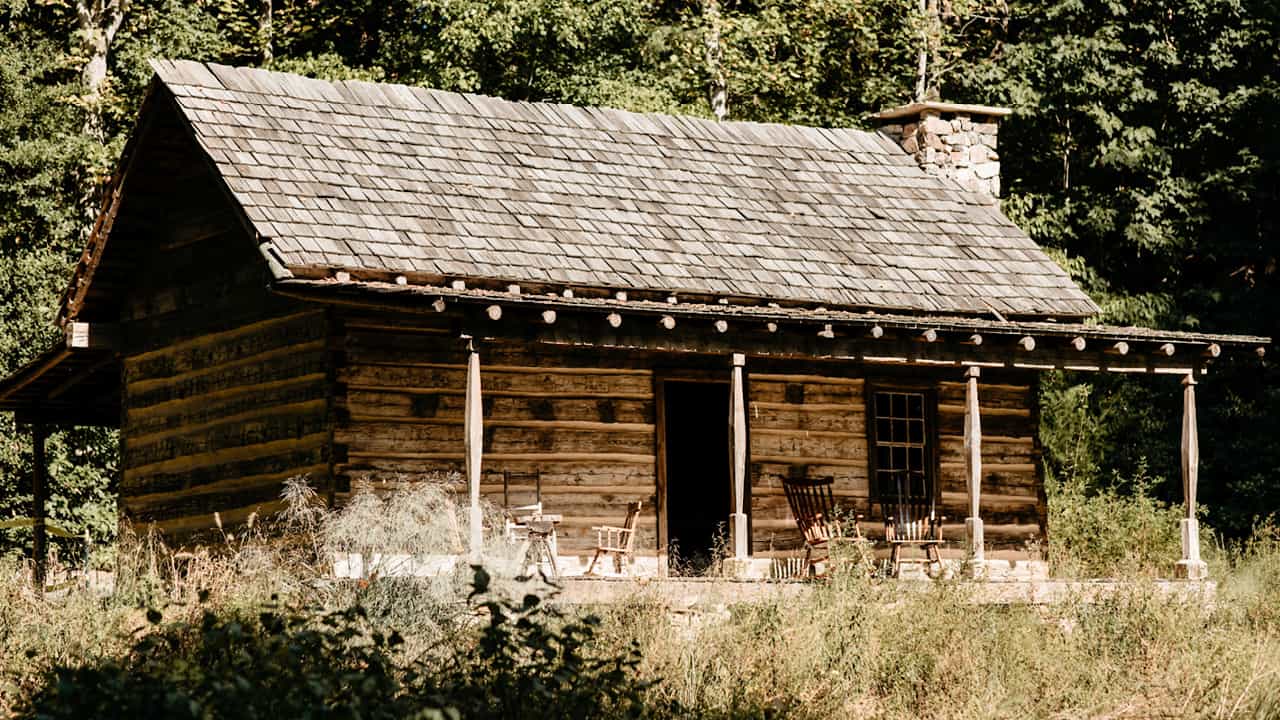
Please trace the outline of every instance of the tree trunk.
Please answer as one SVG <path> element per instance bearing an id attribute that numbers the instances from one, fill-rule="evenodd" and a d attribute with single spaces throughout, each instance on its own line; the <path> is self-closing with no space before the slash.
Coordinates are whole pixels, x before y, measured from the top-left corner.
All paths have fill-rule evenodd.
<path id="1" fill-rule="evenodd" d="M 727 115 L 727 84 L 723 69 L 723 53 L 720 34 L 720 14 L 718 0 L 707 0 L 704 9 L 709 27 L 705 40 L 707 68 L 710 76 L 709 99 L 711 108 L 717 120 L 723 121 Z"/>
<path id="2" fill-rule="evenodd" d="M 98 105 L 101 99 L 102 87 L 107 77 L 109 54 L 112 42 L 123 22 L 128 6 L 128 0 L 76 0 L 77 17 L 82 39 L 82 49 L 88 58 L 82 72 L 82 78 L 85 88 L 85 100 L 90 105 L 90 116 L 99 116 Z M 95 124 L 100 125 L 95 117 Z"/>
<path id="3" fill-rule="evenodd" d="M 270 65 L 273 59 L 273 0 L 262 0 L 261 14 L 259 20 L 259 33 L 261 45 L 261 59 L 264 66 Z"/>

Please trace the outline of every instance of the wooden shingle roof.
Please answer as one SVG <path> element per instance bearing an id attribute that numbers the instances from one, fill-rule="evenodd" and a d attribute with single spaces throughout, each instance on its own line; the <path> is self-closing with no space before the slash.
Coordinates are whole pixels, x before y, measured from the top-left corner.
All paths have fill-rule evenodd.
<path id="1" fill-rule="evenodd" d="M 748 297 L 908 312 L 1077 318 L 1095 314 L 1098 308 L 1040 248 L 999 211 L 993 200 L 923 171 L 893 141 L 858 130 L 729 122 L 542 103 L 527 103 L 389 84 L 320 81 L 282 73 L 179 61 L 156 61 L 153 65 L 256 232 L 286 268 L 301 274 L 327 268 Z"/>

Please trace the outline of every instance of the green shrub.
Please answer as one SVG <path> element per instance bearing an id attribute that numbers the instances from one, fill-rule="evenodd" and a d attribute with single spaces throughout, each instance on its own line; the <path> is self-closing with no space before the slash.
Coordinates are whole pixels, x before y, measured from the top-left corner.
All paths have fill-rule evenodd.
<path id="1" fill-rule="evenodd" d="M 474 576 L 474 610 L 487 618 L 471 640 L 454 643 L 448 658 L 406 659 L 401 633 L 374 628 L 362 606 L 330 611 L 272 608 L 256 614 L 204 612 L 198 622 L 164 622 L 160 611 L 147 612 L 152 625 L 123 657 L 80 666 L 57 664 L 46 673 L 43 684 L 17 716 L 47 718 L 130 717 L 271 719 L 305 717 L 384 718 L 543 718 L 642 717 L 648 684 L 638 678 L 636 649 L 614 655 L 597 655 L 590 649 L 599 621 L 591 617 L 567 620 L 532 594 L 517 604 L 489 595 L 489 574 L 477 567 Z"/>
<path id="2" fill-rule="evenodd" d="M 1175 560 L 1181 556 L 1180 533 L 1180 510 L 1154 498 L 1150 493 L 1152 481 L 1140 463 L 1138 475 L 1125 483 L 1133 489 L 1127 493 L 1119 491 L 1120 479 L 1114 478 L 1111 485 L 1093 490 L 1080 475 L 1060 480 L 1051 475 L 1046 477 L 1046 491 L 1048 499 L 1048 558 L 1054 575 L 1070 577 L 1143 577 L 1170 576 Z M 1201 528 L 1208 541 L 1213 540 L 1209 528 Z M 1209 550 L 1213 544 L 1202 541 L 1202 546 Z"/>

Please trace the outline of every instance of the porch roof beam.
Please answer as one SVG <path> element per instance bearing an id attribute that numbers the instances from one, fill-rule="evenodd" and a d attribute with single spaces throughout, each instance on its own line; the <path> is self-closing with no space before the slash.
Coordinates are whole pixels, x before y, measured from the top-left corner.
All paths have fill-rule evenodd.
<path id="1" fill-rule="evenodd" d="M 878 340 L 864 334 L 829 333 L 783 326 L 772 332 L 759 322 L 729 333 L 711 331 L 695 323 L 622 322 L 615 328 L 602 313 L 561 312 L 554 326 L 544 323 L 535 308 L 510 308 L 495 322 L 482 304 L 455 304 L 450 311 L 458 315 L 460 325 L 486 340 L 538 343 L 567 346 L 589 346 L 633 351 L 722 355 L 740 353 L 755 357 L 863 362 L 874 364 L 1004 368 L 1035 370 L 1063 369 L 1068 370 L 1187 375 L 1206 373 L 1209 359 L 1196 352 L 1170 356 L 1148 353 L 1119 356 L 1108 353 L 1101 347 L 1079 351 L 1065 343 L 1029 348 L 1024 336 L 985 336 L 982 345 L 971 345 L 968 337 L 942 336 L 935 342 L 920 342 L 918 334 L 887 333 Z"/>
<path id="2" fill-rule="evenodd" d="M 994 322 L 971 318 L 907 317 L 815 310 L 796 315 L 795 309 L 771 307 L 684 306 L 680 304 L 488 292 L 466 289 L 389 286 L 393 291 L 370 284 L 307 280 L 278 282 L 274 287 L 279 294 L 324 304 L 411 314 L 440 312 L 444 300 L 465 326 L 482 328 L 489 338 L 655 351 L 724 354 L 740 351 L 753 356 L 846 360 L 874 363 L 1001 367 L 1035 370 L 1057 369 L 1094 372 L 1204 374 L 1208 364 L 1226 350 L 1264 353 L 1268 338 L 1208 335 L 1047 323 Z M 544 313 L 553 307 L 558 309 L 553 328 Z"/>

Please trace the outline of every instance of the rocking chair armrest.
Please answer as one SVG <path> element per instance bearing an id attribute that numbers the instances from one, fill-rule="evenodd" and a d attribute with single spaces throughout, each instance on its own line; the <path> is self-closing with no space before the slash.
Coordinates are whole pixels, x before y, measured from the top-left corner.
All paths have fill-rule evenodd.
<path id="1" fill-rule="evenodd" d="M 600 532 L 604 531 L 611 532 L 632 532 L 635 530 L 614 526 L 592 526 L 591 530 Z"/>

